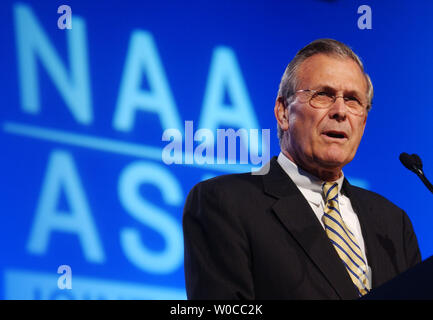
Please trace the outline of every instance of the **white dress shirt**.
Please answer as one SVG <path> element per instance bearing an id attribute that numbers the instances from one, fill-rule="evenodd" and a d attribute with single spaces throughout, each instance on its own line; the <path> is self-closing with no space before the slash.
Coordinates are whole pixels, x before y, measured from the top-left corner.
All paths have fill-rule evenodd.
<path id="1" fill-rule="evenodd" d="M 277 160 L 280 165 L 287 174 L 296 185 L 308 202 L 323 228 L 325 228 L 322 219 L 324 212 L 325 205 L 322 193 L 322 185 L 324 181 L 321 180 L 300 168 L 281 152 L 280 153 Z M 348 229 L 353 233 L 361 249 L 364 260 L 367 266 L 367 274 L 370 284 L 371 282 L 371 270 L 369 267 L 365 252 L 365 246 L 359 221 L 357 215 L 354 211 L 349 198 L 341 193 L 344 177 L 343 172 L 342 175 L 336 182 L 338 183 L 338 199 L 340 211 L 343 220 Z"/>

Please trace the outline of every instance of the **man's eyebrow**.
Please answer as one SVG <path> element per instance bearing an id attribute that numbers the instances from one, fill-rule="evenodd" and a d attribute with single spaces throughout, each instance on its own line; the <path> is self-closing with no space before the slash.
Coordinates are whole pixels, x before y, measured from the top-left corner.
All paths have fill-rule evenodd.
<path id="1" fill-rule="evenodd" d="M 352 95 L 358 98 L 363 98 L 363 96 L 359 91 L 355 90 L 347 90 L 349 91 L 345 91 L 344 95 Z"/>
<path id="2" fill-rule="evenodd" d="M 314 86 L 309 89 L 316 90 L 334 91 L 338 91 L 336 89 L 328 85 L 319 85 L 321 84 Z"/>
<path id="3" fill-rule="evenodd" d="M 328 85 L 319 85 L 314 87 L 314 90 L 321 90 L 334 93 L 338 91 L 338 90 Z M 346 90 L 344 91 L 344 95 L 354 95 L 358 97 L 362 97 L 362 94 L 358 91 L 354 89 L 352 90 Z"/>

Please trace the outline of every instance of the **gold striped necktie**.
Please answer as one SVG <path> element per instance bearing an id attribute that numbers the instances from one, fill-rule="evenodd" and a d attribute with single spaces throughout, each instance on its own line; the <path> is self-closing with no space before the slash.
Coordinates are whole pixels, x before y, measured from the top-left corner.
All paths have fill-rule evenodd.
<path id="1" fill-rule="evenodd" d="M 325 204 L 324 214 L 322 218 L 325 228 L 325 230 L 330 240 L 346 268 L 346 269 L 357 289 L 360 296 L 361 296 L 369 292 L 370 288 L 369 282 L 367 278 L 367 268 L 360 248 L 353 234 L 344 223 L 340 212 L 338 200 L 338 184 L 331 182 L 325 182 L 322 187 Z"/>

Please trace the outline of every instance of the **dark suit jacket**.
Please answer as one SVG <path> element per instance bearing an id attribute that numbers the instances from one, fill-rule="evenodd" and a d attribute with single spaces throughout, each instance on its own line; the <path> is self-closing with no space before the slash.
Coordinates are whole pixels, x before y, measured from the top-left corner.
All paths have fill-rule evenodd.
<path id="1" fill-rule="evenodd" d="M 185 274 L 188 299 L 358 299 L 357 292 L 344 266 L 309 204 L 296 186 L 280 166 L 274 156 L 270 163 L 270 172 L 266 175 L 238 174 L 222 176 L 199 183 L 191 190 L 186 201 L 183 218 L 185 257 Z M 349 198 L 359 219 L 365 244 L 368 263 L 372 270 L 372 288 L 379 285 L 418 263 L 421 259 L 418 243 L 411 224 L 405 212 L 380 195 L 351 185 L 345 179 L 342 189 Z"/>

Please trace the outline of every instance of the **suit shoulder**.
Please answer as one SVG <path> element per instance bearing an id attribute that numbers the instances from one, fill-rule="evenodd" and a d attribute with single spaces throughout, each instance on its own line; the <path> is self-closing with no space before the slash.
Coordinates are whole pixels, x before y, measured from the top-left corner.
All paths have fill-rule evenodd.
<path id="1" fill-rule="evenodd" d="M 261 177 L 250 173 L 240 173 L 238 174 L 229 174 L 217 176 L 200 182 L 196 184 L 193 188 L 194 189 L 196 188 L 208 190 L 229 190 L 233 191 L 239 188 L 244 187 L 261 185 L 262 181 Z"/>
<path id="2" fill-rule="evenodd" d="M 210 193 L 215 194 L 223 194 L 237 196 L 251 192 L 253 190 L 262 190 L 262 178 L 257 175 L 253 175 L 250 173 L 238 173 L 234 174 L 227 174 L 204 180 L 198 183 L 191 189 L 190 194 L 197 193 L 201 194 L 201 195 Z"/>
<path id="3" fill-rule="evenodd" d="M 384 212 L 402 212 L 403 210 L 391 201 L 385 197 L 373 191 L 354 186 L 352 186 L 351 185 L 353 194 L 360 200 L 363 202 L 372 206 L 377 206 L 388 209 Z"/>

